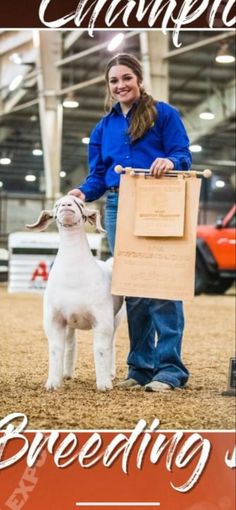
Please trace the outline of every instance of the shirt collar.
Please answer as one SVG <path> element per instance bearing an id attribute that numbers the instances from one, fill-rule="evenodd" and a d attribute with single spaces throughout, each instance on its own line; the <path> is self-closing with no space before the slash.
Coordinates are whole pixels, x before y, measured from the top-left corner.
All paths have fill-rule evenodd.
<path id="1" fill-rule="evenodd" d="M 124 115 L 123 114 L 123 113 L 121 109 L 120 103 L 117 103 L 113 105 L 111 112 L 115 111 L 116 113 Z M 127 115 L 130 116 L 131 113 L 138 103 L 139 102 L 138 100 L 134 102 Z"/>

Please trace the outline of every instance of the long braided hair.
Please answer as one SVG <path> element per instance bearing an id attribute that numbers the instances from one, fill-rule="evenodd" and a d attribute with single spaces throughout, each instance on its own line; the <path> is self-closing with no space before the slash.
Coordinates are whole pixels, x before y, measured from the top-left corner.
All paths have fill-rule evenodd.
<path id="1" fill-rule="evenodd" d="M 130 126 L 128 132 L 131 136 L 131 140 L 134 141 L 142 137 L 151 127 L 155 121 L 157 116 L 157 112 L 155 106 L 155 102 L 152 96 L 148 94 L 142 86 L 143 77 L 142 66 L 136 57 L 130 54 L 120 53 L 111 58 L 107 64 L 105 72 L 105 78 L 107 87 L 107 91 L 105 101 L 105 109 L 108 113 L 112 108 L 112 98 L 109 89 L 109 82 L 108 77 L 111 67 L 119 65 L 124 65 L 131 69 L 136 76 L 140 87 L 140 97 L 135 109 L 133 111 L 131 118 Z"/>

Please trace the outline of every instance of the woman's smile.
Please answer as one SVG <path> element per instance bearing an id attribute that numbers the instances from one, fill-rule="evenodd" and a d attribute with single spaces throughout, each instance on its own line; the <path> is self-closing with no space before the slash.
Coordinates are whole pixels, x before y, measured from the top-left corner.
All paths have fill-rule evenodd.
<path id="1" fill-rule="evenodd" d="M 117 93 L 117 95 L 121 97 L 122 98 L 127 96 L 130 92 L 130 90 L 118 90 Z"/>

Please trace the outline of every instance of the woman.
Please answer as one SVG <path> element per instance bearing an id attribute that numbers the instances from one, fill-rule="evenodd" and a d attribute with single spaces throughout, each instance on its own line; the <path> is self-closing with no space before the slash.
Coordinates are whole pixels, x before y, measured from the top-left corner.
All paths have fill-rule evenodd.
<path id="1" fill-rule="evenodd" d="M 119 184 L 120 177 L 114 170 L 115 165 L 149 168 L 152 175 L 158 178 L 170 170 L 188 170 L 192 162 L 189 150 L 189 142 L 185 129 L 177 111 L 168 104 L 155 101 L 143 88 L 142 68 L 138 60 L 131 54 L 118 54 L 108 62 L 105 75 L 107 87 L 106 107 L 109 111 L 94 128 L 91 135 L 89 149 L 89 175 L 83 184 L 69 192 L 87 201 L 94 201 L 107 192 L 105 215 L 105 226 L 111 251 L 114 250 Z M 117 385 L 126 389 L 134 389 L 142 387 L 147 391 L 162 391 L 184 386 L 188 379 L 189 372 L 181 360 L 181 348 L 184 323 L 182 302 L 176 301 L 127 297 L 126 301 L 130 342 L 130 351 L 128 357 L 128 378 Z"/>

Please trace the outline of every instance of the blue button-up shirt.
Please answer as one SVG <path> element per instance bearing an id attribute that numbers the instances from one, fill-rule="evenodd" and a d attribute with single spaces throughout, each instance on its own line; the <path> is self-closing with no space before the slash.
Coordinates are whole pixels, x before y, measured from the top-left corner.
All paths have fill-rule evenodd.
<path id="1" fill-rule="evenodd" d="M 103 195 L 107 189 L 119 186 L 120 176 L 114 171 L 114 167 L 118 164 L 126 167 L 149 168 L 156 158 L 168 158 L 173 162 L 175 170 L 186 170 L 190 168 L 191 164 L 191 154 L 189 150 L 189 140 L 184 126 L 179 114 L 175 108 L 164 102 L 156 102 L 157 113 L 157 117 L 152 127 L 139 139 L 132 142 L 128 133 L 132 108 L 125 117 L 122 113 L 119 102 L 113 107 L 110 113 L 103 117 L 93 130 L 91 134 L 89 148 L 89 174 L 84 183 L 78 187 L 85 195 L 87 201 L 92 201 L 97 199 Z"/>

